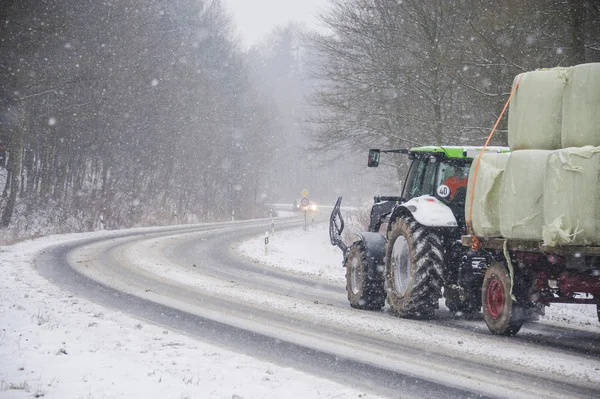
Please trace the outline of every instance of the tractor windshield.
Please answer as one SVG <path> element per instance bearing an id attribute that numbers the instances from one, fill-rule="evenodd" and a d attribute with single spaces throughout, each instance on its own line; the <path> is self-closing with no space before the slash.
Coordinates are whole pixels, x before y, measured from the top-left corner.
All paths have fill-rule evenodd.
<path id="1" fill-rule="evenodd" d="M 435 179 L 438 164 L 430 162 L 429 158 L 423 158 L 421 159 L 417 159 L 412 163 L 405 185 L 403 197 L 407 200 L 423 195 L 434 195 Z"/>
<path id="2" fill-rule="evenodd" d="M 435 161 L 428 157 L 424 157 L 414 161 L 408 174 L 404 190 L 403 197 L 407 200 L 423 195 L 430 195 L 435 196 L 446 202 L 457 203 L 462 202 L 463 205 L 466 195 L 466 188 L 470 166 L 470 162 L 453 160 Z"/>
<path id="3" fill-rule="evenodd" d="M 455 162 L 450 163 L 443 161 L 445 162 L 440 162 L 437 170 L 435 186 L 436 186 L 435 193 L 441 199 L 452 202 L 462 202 L 463 204 L 466 197 L 466 191 L 470 167 L 470 163 L 465 164 L 461 163 L 459 164 Z"/>

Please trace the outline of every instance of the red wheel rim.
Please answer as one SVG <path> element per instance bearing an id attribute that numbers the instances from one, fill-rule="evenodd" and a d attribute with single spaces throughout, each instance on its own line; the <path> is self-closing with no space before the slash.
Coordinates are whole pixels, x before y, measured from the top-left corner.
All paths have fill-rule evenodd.
<path id="1" fill-rule="evenodd" d="M 495 276 L 488 284 L 487 294 L 486 299 L 486 304 L 488 313 L 492 318 L 496 320 L 500 318 L 502 314 L 503 309 L 505 300 L 504 291 L 501 281 Z"/>

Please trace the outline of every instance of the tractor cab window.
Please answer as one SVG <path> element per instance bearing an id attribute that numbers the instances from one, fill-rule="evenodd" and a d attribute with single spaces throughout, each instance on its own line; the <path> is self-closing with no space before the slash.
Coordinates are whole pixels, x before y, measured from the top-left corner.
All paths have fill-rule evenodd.
<path id="1" fill-rule="evenodd" d="M 434 162 L 431 162 L 429 158 L 415 160 L 411 167 L 406 183 L 403 197 L 408 200 L 423 195 L 434 195 L 435 191 L 435 179 L 438 163 Z"/>
<path id="2" fill-rule="evenodd" d="M 470 163 L 464 164 L 441 162 L 438 169 L 436 179 L 436 192 L 437 196 L 448 201 L 462 201 L 463 203 L 466 196 L 466 191 L 470 167 Z"/>
<path id="3" fill-rule="evenodd" d="M 436 196 L 445 202 L 454 203 L 464 203 L 466 196 L 466 191 L 470 166 L 470 162 L 458 161 L 432 161 L 433 158 L 427 157 L 414 160 L 406 181 L 403 197 L 407 200 L 424 195 L 429 195 Z"/>

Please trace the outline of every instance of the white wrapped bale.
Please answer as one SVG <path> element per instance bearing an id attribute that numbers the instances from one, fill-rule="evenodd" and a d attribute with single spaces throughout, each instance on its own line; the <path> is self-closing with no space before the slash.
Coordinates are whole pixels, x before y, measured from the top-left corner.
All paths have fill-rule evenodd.
<path id="1" fill-rule="evenodd" d="M 543 224 L 543 198 L 546 164 L 550 151 L 544 150 L 524 150 L 511 153 L 503 174 L 500 198 L 500 230 L 503 237 L 510 239 L 541 241 Z"/>
<path id="2" fill-rule="evenodd" d="M 552 152 L 548 159 L 544 197 L 544 222 L 543 235 L 544 243 L 551 246 L 562 245 L 600 245 L 600 147 L 587 146 L 578 148 L 569 148 Z"/>
<path id="3" fill-rule="evenodd" d="M 474 159 L 470 170 L 467 191 L 467 197 L 465 208 L 465 219 L 469 220 L 471 213 L 470 199 L 474 188 L 472 216 L 472 221 L 473 232 L 479 237 L 483 238 L 496 237 L 500 236 L 499 203 L 502 178 L 510 153 L 484 153 L 479 164 L 476 181 L 474 178 L 478 157 Z"/>
<path id="4" fill-rule="evenodd" d="M 570 68 L 555 68 L 529 72 L 518 75 L 513 82 L 513 88 L 521 80 L 509 106 L 508 121 L 508 144 L 512 150 L 535 149 L 552 150 L 561 148 L 561 137 L 563 102 L 563 95 Z"/>
<path id="5" fill-rule="evenodd" d="M 600 63 L 592 63 L 574 66 L 571 70 L 564 94 L 562 128 L 562 148 L 590 146 L 600 146 Z"/>

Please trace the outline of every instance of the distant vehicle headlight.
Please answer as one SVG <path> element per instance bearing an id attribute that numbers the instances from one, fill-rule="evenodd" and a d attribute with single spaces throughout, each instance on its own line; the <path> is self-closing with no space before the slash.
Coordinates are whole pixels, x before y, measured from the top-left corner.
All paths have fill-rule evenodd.
<path id="1" fill-rule="evenodd" d="M 316 211 L 317 210 L 317 206 L 316 204 L 312 204 L 310 207 L 310 208 L 312 211 Z"/>

